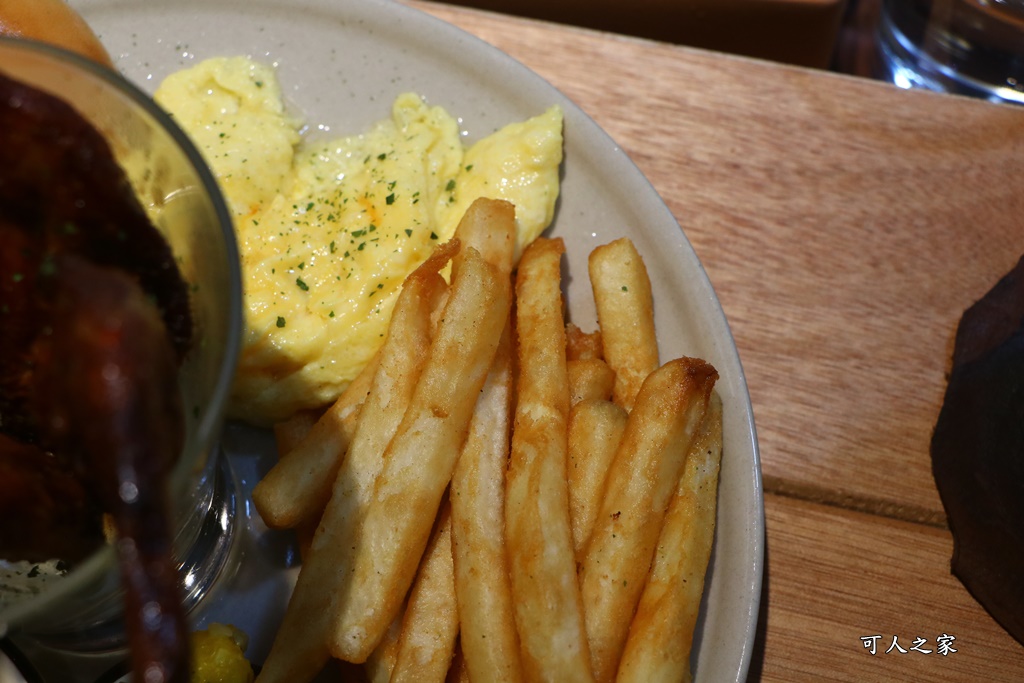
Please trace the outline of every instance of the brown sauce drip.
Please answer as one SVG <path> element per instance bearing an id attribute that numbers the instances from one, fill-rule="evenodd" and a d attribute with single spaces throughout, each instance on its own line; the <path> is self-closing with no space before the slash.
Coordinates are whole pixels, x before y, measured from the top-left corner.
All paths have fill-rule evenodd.
<path id="1" fill-rule="evenodd" d="M 26 485 L 19 503 L 5 520 L 5 526 L 53 527 L 46 533 L 16 538 L 0 532 L 0 555 L 12 560 L 59 556 L 73 562 L 97 548 L 101 512 L 111 513 L 118 533 L 117 550 L 125 592 L 125 613 L 136 681 L 188 681 L 187 621 L 181 606 L 168 517 L 167 478 L 183 446 L 183 416 L 176 369 L 192 337 L 188 294 L 166 242 L 150 222 L 103 137 L 64 102 L 0 75 L 0 350 L 0 464 L 0 472 L 11 474 L 4 486 Z M 80 543 L 66 543 L 73 533 Z"/>

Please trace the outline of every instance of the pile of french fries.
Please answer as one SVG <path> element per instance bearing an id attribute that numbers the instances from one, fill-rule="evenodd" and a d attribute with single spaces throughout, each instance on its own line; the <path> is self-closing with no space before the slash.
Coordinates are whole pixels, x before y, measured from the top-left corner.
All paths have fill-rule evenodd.
<path id="1" fill-rule="evenodd" d="M 588 261 L 599 331 L 588 333 L 565 321 L 561 282 L 563 241 L 540 237 L 525 250 L 514 272 L 515 209 L 506 202 L 479 199 L 467 212 L 452 239 L 409 276 L 396 303 L 388 336 L 373 362 L 323 415 L 299 415 L 275 429 L 281 458 L 254 490 L 255 505 L 269 527 L 297 529 L 304 559 L 295 590 L 257 683 L 302 683 L 313 679 L 332 658 L 355 665 L 369 681 L 689 681 L 690 651 L 713 540 L 722 440 L 722 406 L 714 390 L 717 371 L 703 360 L 684 357 L 659 365 L 650 283 L 642 259 L 628 239 L 595 248 Z"/>

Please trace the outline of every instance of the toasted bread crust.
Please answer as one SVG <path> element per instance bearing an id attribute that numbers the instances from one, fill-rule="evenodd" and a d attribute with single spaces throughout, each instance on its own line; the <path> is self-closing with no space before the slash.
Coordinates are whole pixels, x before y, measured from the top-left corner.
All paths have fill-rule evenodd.
<path id="1" fill-rule="evenodd" d="M 19 36 L 53 44 L 78 53 L 104 65 L 113 68 L 112 60 L 103 45 L 82 17 L 62 0 L 33 0 L 29 3 L 22 0 L 0 0 L 0 35 Z"/>

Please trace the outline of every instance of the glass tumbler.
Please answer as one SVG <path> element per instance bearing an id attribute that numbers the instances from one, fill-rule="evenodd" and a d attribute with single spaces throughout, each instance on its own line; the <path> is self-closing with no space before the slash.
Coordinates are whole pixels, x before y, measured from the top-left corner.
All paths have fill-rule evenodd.
<path id="1" fill-rule="evenodd" d="M 225 404 L 236 366 L 242 328 L 240 267 L 230 214 L 211 173 L 183 131 L 145 94 L 115 72 L 57 48 L 25 40 L 2 38 L 0 42 L 0 71 L 8 77 L 60 97 L 88 120 L 106 138 L 140 200 L 169 243 L 189 288 L 194 329 L 193 340 L 179 373 L 186 423 L 185 445 L 169 480 L 175 555 L 180 568 L 181 593 L 187 610 L 194 609 L 233 565 L 232 542 L 236 516 L 235 486 L 230 466 L 217 447 Z M 65 652 L 96 653 L 117 650 L 126 644 L 119 573 L 113 547 L 108 543 L 69 570 L 60 562 L 30 563 L 0 560 L 0 637 L 10 634 Z"/>
<path id="2" fill-rule="evenodd" d="M 916 87 L 982 98 L 997 102 L 1024 103 L 1024 0 L 882 0 L 878 37 L 881 77 L 905 88 Z"/>

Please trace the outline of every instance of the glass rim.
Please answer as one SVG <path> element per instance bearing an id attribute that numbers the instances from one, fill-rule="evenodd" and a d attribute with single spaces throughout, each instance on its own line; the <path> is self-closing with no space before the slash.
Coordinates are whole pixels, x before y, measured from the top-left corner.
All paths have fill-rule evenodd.
<path id="1" fill-rule="evenodd" d="M 228 314 L 227 336 L 224 342 L 223 357 L 210 398 L 203 407 L 196 429 L 196 441 L 215 447 L 215 436 L 222 423 L 241 350 L 243 324 L 242 309 L 242 280 L 239 250 L 232 217 L 219 185 L 197 147 L 171 116 L 156 103 L 151 96 L 115 70 L 62 47 L 25 37 L 0 36 L 0 73 L 19 82 L 24 81 L 4 67 L 3 54 L 28 53 L 65 66 L 101 83 L 126 98 L 167 133 L 191 167 L 211 204 L 221 231 L 227 258 L 228 294 Z M 38 594 L 6 606 L 0 605 L 0 638 L 4 638 L 11 627 L 98 579 L 104 570 L 116 566 L 113 544 L 105 543 L 58 581 L 51 584 Z M 172 471 L 169 484 L 173 488 L 192 472 L 192 463 L 181 457 Z"/>

